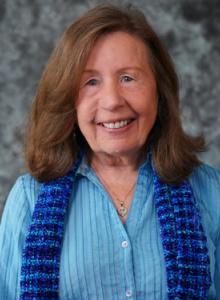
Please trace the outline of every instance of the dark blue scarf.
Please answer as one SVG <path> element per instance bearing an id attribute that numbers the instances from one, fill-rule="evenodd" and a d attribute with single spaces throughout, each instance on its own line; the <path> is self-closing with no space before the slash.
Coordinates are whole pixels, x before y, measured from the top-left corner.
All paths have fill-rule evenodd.
<path id="1" fill-rule="evenodd" d="M 206 238 L 202 226 L 200 217 L 190 185 L 187 180 L 177 187 L 166 184 L 160 181 L 155 171 L 153 172 L 155 193 L 155 200 L 158 217 L 167 273 L 168 299 L 172 300 L 185 299 L 207 299 L 207 293 L 211 284 L 211 280 L 209 268 L 209 261 Z M 21 300 L 40 300 L 59 299 L 59 278 L 60 260 L 63 236 L 64 232 L 64 220 L 72 190 L 73 183 L 76 171 L 81 161 L 81 156 L 77 161 L 72 170 L 70 170 L 66 176 L 51 181 L 42 185 L 33 215 L 31 224 L 27 235 L 26 242 L 23 252 L 23 256 L 21 274 Z"/>

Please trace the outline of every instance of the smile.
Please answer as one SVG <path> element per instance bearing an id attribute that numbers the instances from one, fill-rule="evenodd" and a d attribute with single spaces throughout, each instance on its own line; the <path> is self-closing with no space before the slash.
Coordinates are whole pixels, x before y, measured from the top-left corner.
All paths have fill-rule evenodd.
<path id="1" fill-rule="evenodd" d="M 105 123 L 101 123 L 99 124 L 106 128 L 112 129 L 116 129 L 124 127 L 132 122 L 132 119 L 127 119 L 129 120 L 123 120 L 115 122 Z"/>

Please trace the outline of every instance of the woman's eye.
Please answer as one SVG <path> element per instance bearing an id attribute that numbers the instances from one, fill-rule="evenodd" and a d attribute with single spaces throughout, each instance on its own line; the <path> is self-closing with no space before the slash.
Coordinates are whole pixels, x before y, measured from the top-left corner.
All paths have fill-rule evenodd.
<path id="1" fill-rule="evenodd" d="M 131 76 L 125 75 L 126 76 L 122 76 L 122 81 L 127 82 L 133 81 L 134 80 Z"/>
<path id="2" fill-rule="evenodd" d="M 93 86 L 97 85 L 98 81 L 98 80 L 93 78 L 93 79 L 88 80 L 86 83 L 86 85 Z"/>

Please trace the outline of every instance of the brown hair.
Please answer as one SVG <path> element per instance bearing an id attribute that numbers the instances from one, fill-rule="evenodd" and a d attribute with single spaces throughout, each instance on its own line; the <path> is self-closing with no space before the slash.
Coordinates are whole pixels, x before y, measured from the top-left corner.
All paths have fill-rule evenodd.
<path id="1" fill-rule="evenodd" d="M 76 126 L 76 117 L 74 102 L 78 94 L 81 76 L 91 50 L 98 38 L 105 34 L 117 31 L 127 32 L 141 39 L 150 50 L 152 69 L 156 78 L 159 101 L 157 119 L 147 142 L 151 147 L 155 167 L 162 179 L 168 183 L 178 184 L 188 176 L 199 163 L 198 159 L 195 153 L 204 149 L 204 142 L 201 137 L 193 138 L 184 133 L 181 125 L 179 107 L 179 92 L 178 79 L 169 55 L 156 34 L 146 20 L 142 13 L 130 6 L 121 8 L 110 5 L 99 5 L 80 18 L 67 29 L 52 54 L 40 80 L 30 115 L 26 141 L 26 162 L 31 175 L 41 181 L 46 181 L 63 175 L 70 169 L 73 164 L 83 139 L 78 131 L 76 140 L 74 133 Z"/>

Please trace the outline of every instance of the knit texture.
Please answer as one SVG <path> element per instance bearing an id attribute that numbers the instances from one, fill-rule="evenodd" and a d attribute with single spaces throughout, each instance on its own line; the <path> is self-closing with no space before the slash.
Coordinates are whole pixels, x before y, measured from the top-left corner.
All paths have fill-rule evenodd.
<path id="1" fill-rule="evenodd" d="M 76 171 L 81 161 L 82 153 L 78 158 L 72 170 L 69 171 L 67 175 L 43 184 L 37 200 L 32 218 L 32 221 L 26 239 L 26 243 L 23 252 L 21 272 L 21 288 L 20 299 L 31 300 L 35 300 L 40 299 L 44 300 L 51 299 L 59 299 L 59 273 L 61 249 L 64 231 L 64 225 L 65 215 L 71 194 Z"/>
<path id="2" fill-rule="evenodd" d="M 160 181 L 155 171 L 154 173 L 155 200 L 158 216 L 166 266 L 167 275 L 168 299 L 207 299 L 207 292 L 211 284 L 211 280 L 209 270 L 209 261 L 205 235 L 202 226 L 198 210 L 189 183 L 185 182 L 179 187 L 170 186 Z M 67 175 L 47 183 L 42 184 L 38 199 L 36 203 L 30 227 L 26 239 L 23 255 L 21 273 L 21 300 L 36 300 L 59 299 L 59 278 L 60 260 L 64 228 L 65 214 L 68 208 L 69 200 L 71 196 L 72 187 L 76 171 L 82 159 L 81 154 L 72 170 L 69 171 Z"/>
<path id="3" fill-rule="evenodd" d="M 154 170 L 155 200 L 160 227 L 160 231 L 164 254 L 167 274 L 168 296 L 169 299 L 198 299 L 207 299 L 207 292 L 211 284 L 211 277 L 209 269 L 209 260 L 206 237 L 203 229 L 199 213 L 193 194 L 191 187 L 188 181 L 183 182 L 180 186 L 173 186 L 162 183 Z"/>

